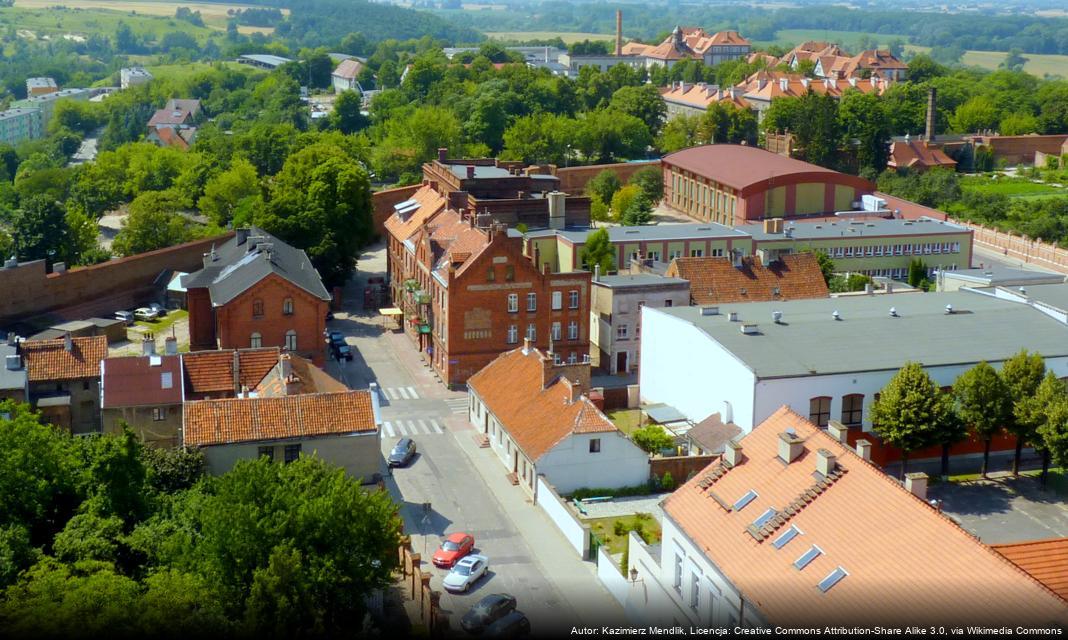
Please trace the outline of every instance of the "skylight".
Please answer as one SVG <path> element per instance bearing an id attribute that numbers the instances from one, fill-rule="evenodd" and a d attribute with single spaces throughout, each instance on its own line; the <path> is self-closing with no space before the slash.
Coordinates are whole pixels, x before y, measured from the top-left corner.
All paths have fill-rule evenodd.
<path id="1" fill-rule="evenodd" d="M 812 545 L 808 550 L 797 559 L 794 563 L 795 568 L 802 570 L 816 558 L 822 554 L 822 550 L 816 545 Z"/>
<path id="2" fill-rule="evenodd" d="M 740 498 L 733 504 L 732 509 L 734 511 L 739 511 L 753 501 L 758 495 L 754 490 L 750 490 Z"/>
<path id="3" fill-rule="evenodd" d="M 753 526 L 758 529 L 764 527 L 777 513 L 774 508 L 769 508 L 762 514 L 753 522 Z"/>
<path id="4" fill-rule="evenodd" d="M 794 526 L 792 524 L 789 529 L 784 532 L 772 542 L 772 546 L 776 549 L 781 549 L 798 535 L 802 532 Z"/>
<path id="5" fill-rule="evenodd" d="M 849 574 L 840 566 L 838 566 L 819 583 L 818 587 L 822 592 L 826 593 L 845 577 Z"/>
<path id="6" fill-rule="evenodd" d="M 161 375 L 161 389 L 168 389 L 173 388 L 173 381 L 172 372 L 162 372 Z"/>

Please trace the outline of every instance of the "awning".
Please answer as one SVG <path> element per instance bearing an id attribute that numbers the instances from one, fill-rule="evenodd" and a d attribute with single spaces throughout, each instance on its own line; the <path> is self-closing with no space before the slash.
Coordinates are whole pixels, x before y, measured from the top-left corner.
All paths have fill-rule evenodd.
<path id="1" fill-rule="evenodd" d="M 420 334 L 430 334 L 431 332 L 431 327 L 428 325 L 420 325 L 418 329 Z"/>
<path id="2" fill-rule="evenodd" d="M 403 311 L 401 309 L 394 307 L 386 308 L 379 309 L 379 314 L 385 316 L 398 316 L 403 315 Z"/>

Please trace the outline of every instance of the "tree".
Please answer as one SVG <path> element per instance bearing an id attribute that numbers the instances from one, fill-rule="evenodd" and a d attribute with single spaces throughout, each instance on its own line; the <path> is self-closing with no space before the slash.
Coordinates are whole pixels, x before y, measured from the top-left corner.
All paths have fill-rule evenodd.
<path id="1" fill-rule="evenodd" d="M 1041 483 L 1045 488 L 1053 447 L 1061 450 L 1058 464 L 1065 465 L 1065 458 L 1061 445 L 1068 422 L 1063 414 L 1068 413 L 1068 387 L 1051 371 L 1047 371 L 1033 396 L 1014 408 L 1014 420 L 1024 423 L 1030 426 L 1038 437 L 1033 442 L 1034 446 L 1041 450 L 1043 457 Z"/>
<path id="2" fill-rule="evenodd" d="M 1022 71 L 1029 58 L 1024 57 L 1021 50 L 1017 48 L 1012 48 L 1006 56 L 1005 60 L 999 65 L 999 68 L 1014 71 Z"/>
<path id="3" fill-rule="evenodd" d="M 370 124 L 369 120 L 362 112 L 362 97 L 357 91 L 348 90 L 340 93 L 336 98 L 334 104 L 334 109 L 330 116 L 330 122 L 331 126 L 346 134 L 353 134 L 365 128 Z"/>
<path id="4" fill-rule="evenodd" d="M 18 257 L 23 260 L 47 259 L 54 262 L 64 260 L 69 246 L 69 231 L 66 223 L 65 212 L 58 202 L 46 196 L 33 196 L 23 201 L 21 207 L 16 210 L 12 222 L 12 234 L 15 244 L 15 250 Z"/>
<path id="5" fill-rule="evenodd" d="M 607 228 L 600 228 L 589 234 L 582 252 L 582 262 L 586 271 L 594 271 L 595 267 L 599 267 L 601 275 L 606 275 L 615 270 L 615 261 L 616 249 L 611 243 Z"/>
<path id="6" fill-rule="evenodd" d="M 577 123 L 575 134 L 576 147 L 588 161 L 606 163 L 622 159 L 631 159 L 645 157 L 646 149 L 653 143 L 650 130 L 643 121 L 636 117 L 613 110 L 608 109 L 588 112 Z"/>
<path id="7" fill-rule="evenodd" d="M 944 418 L 937 423 L 931 437 L 932 444 L 941 445 L 941 478 L 946 481 L 949 476 L 950 450 L 953 445 L 967 438 L 968 434 L 967 427 L 956 411 L 953 395 L 950 391 L 939 391 L 938 398 L 943 405 L 941 414 Z"/>
<path id="8" fill-rule="evenodd" d="M 712 103 L 700 119 L 697 128 L 697 140 L 703 143 L 718 143 L 755 145 L 758 137 L 758 126 L 756 117 L 750 110 L 740 108 L 732 104 L 724 102 Z"/>
<path id="9" fill-rule="evenodd" d="M 700 117 L 681 114 L 669 120 L 662 128 L 656 143 L 660 151 L 664 153 L 671 153 L 695 145 L 698 139 L 698 130 Z"/>
<path id="10" fill-rule="evenodd" d="M 197 202 L 198 209 L 216 224 L 222 226 L 230 222 L 239 203 L 246 198 L 260 195 L 259 179 L 255 167 L 246 159 L 239 157 L 234 159 L 229 169 L 208 180 L 204 188 L 204 194 Z"/>
<path id="11" fill-rule="evenodd" d="M 926 263 L 920 258 L 912 258 L 909 263 L 907 280 L 909 285 L 917 288 L 922 287 L 923 283 L 927 280 L 928 270 Z"/>
<path id="12" fill-rule="evenodd" d="M 835 274 L 835 265 L 828 253 L 822 250 L 814 250 L 815 256 L 825 283 L 829 286 Z"/>
<path id="13" fill-rule="evenodd" d="M 129 206 L 129 212 L 114 240 L 112 247 L 119 255 L 127 256 L 172 246 L 190 240 L 192 236 L 188 221 L 177 213 L 180 203 L 176 194 L 166 191 L 146 191 L 134 199 Z"/>
<path id="14" fill-rule="evenodd" d="M 953 130 L 959 133 L 972 133 L 996 129 L 1000 119 L 1000 114 L 997 106 L 989 96 L 975 96 L 958 107 L 949 121 Z"/>
<path id="15" fill-rule="evenodd" d="M 650 166 L 639 170 L 632 175 L 628 183 L 636 185 L 639 187 L 642 193 L 650 203 L 654 205 L 660 202 L 663 198 L 664 191 L 663 174 L 658 166 Z"/>
<path id="16" fill-rule="evenodd" d="M 1005 382 L 995 369 L 983 361 L 963 373 L 952 386 L 958 415 L 984 443 L 984 456 L 981 471 L 982 477 L 987 475 L 991 442 L 994 435 L 1001 431 L 1011 418 L 1013 408 L 1009 390 Z"/>
<path id="17" fill-rule="evenodd" d="M 907 362 L 882 390 L 871 408 L 873 430 L 885 443 L 902 451 L 901 478 L 906 473 L 909 454 L 934 442 L 940 426 L 949 418 L 947 414 L 948 404 L 940 398 L 939 389 L 919 363 Z"/>
<path id="18" fill-rule="evenodd" d="M 637 118 L 645 124 L 651 134 L 655 136 L 660 129 L 666 114 L 666 105 L 657 88 L 649 83 L 638 86 L 624 86 L 614 92 L 609 103 L 609 108 Z"/>
<path id="19" fill-rule="evenodd" d="M 643 450 L 651 454 L 655 454 L 674 445 L 674 438 L 665 432 L 663 427 L 659 425 L 651 424 L 634 431 L 631 437 L 635 444 Z"/>
<path id="20" fill-rule="evenodd" d="M 1007 387 L 1012 408 L 1011 415 L 1005 426 L 1016 438 L 1016 445 L 1012 471 L 1014 476 L 1018 476 L 1020 459 L 1025 441 L 1029 442 L 1035 439 L 1035 431 L 1038 425 L 1032 422 L 1026 405 L 1036 394 L 1045 374 L 1045 361 L 1039 353 L 1030 354 L 1022 349 L 1019 353 L 1004 362 L 1001 372 L 1001 376 Z"/>
<path id="21" fill-rule="evenodd" d="M 172 494 L 193 487 L 205 474 L 206 463 L 203 452 L 199 449 L 142 447 L 140 451 L 141 462 L 145 469 L 147 485 L 159 493 Z"/>
<path id="22" fill-rule="evenodd" d="M 586 195 L 599 197 L 602 202 L 609 203 L 616 192 L 621 188 L 622 184 L 615 171 L 604 169 L 587 182 L 585 189 Z"/>
<path id="23" fill-rule="evenodd" d="M 1038 132 L 1040 127 L 1038 119 L 1030 113 L 1022 112 L 1007 114 L 1001 120 L 999 126 L 1000 134 L 1008 136 L 1013 135 L 1024 135 Z"/>
<path id="24" fill-rule="evenodd" d="M 616 191 L 611 200 L 611 210 L 613 218 L 618 221 L 622 220 L 624 215 L 641 193 L 640 186 L 629 184 Z"/>
<path id="25" fill-rule="evenodd" d="M 638 226 L 648 224 L 652 219 L 652 204 L 646 194 L 639 190 L 638 194 L 631 202 L 623 213 L 620 220 L 624 226 Z"/>
<path id="26" fill-rule="evenodd" d="M 890 136 L 889 121 L 881 97 L 873 93 L 869 94 L 851 90 L 845 92 L 840 101 L 838 115 L 844 143 L 846 147 L 855 149 L 859 169 L 872 171 L 876 173 L 882 172 L 886 167 L 889 154 Z"/>

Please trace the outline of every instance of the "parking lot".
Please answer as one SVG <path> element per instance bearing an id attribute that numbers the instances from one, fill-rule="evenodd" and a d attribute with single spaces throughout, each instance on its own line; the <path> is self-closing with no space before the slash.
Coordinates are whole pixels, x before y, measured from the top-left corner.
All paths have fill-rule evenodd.
<path id="1" fill-rule="evenodd" d="M 1028 477 L 1015 478 L 1007 476 L 959 483 L 937 483 L 929 489 L 929 498 L 942 500 L 942 511 L 986 544 L 996 544 L 1062 537 L 1068 537 L 1068 510 L 1061 496 L 1053 491 L 1043 491 L 1036 479 Z"/>

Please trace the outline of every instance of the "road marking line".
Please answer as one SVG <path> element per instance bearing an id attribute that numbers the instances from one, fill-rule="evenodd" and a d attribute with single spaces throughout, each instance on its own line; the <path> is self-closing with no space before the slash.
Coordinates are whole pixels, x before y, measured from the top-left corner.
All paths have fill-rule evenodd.
<path id="1" fill-rule="evenodd" d="M 419 431 L 414 421 L 409 420 L 407 423 L 412 436 L 418 435 Z"/>
<path id="2" fill-rule="evenodd" d="M 385 421 L 383 425 L 386 432 L 389 438 L 395 437 L 395 433 L 391 422 Z"/>
<path id="3" fill-rule="evenodd" d="M 385 388 L 384 390 L 388 398 L 392 400 L 396 400 L 397 396 L 393 388 Z"/>
<path id="4" fill-rule="evenodd" d="M 423 430 L 425 434 L 429 435 L 431 432 L 427 424 L 422 420 L 417 421 L 419 425 Z"/>
<path id="5" fill-rule="evenodd" d="M 418 399 L 419 397 L 414 387 L 407 387 L 406 388 L 411 395 L 413 400 L 414 399 Z"/>
<path id="6" fill-rule="evenodd" d="M 404 387 L 399 387 L 401 388 L 397 388 L 397 391 L 403 399 L 412 399 Z"/>
<path id="7" fill-rule="evenodd" d="M 406 436 L 408 435 L 405 429 L 405 427 L 403 421 L 398 421 L 397 425 L 399 432 L 402 436 Z"/>
<path id="8" fill-rule="evenodd" d="M 437 434 L 443 434 L 443 431 L 441 427 L 437 421 L 432 419 L 431 424 L 433 428 Z"/>

